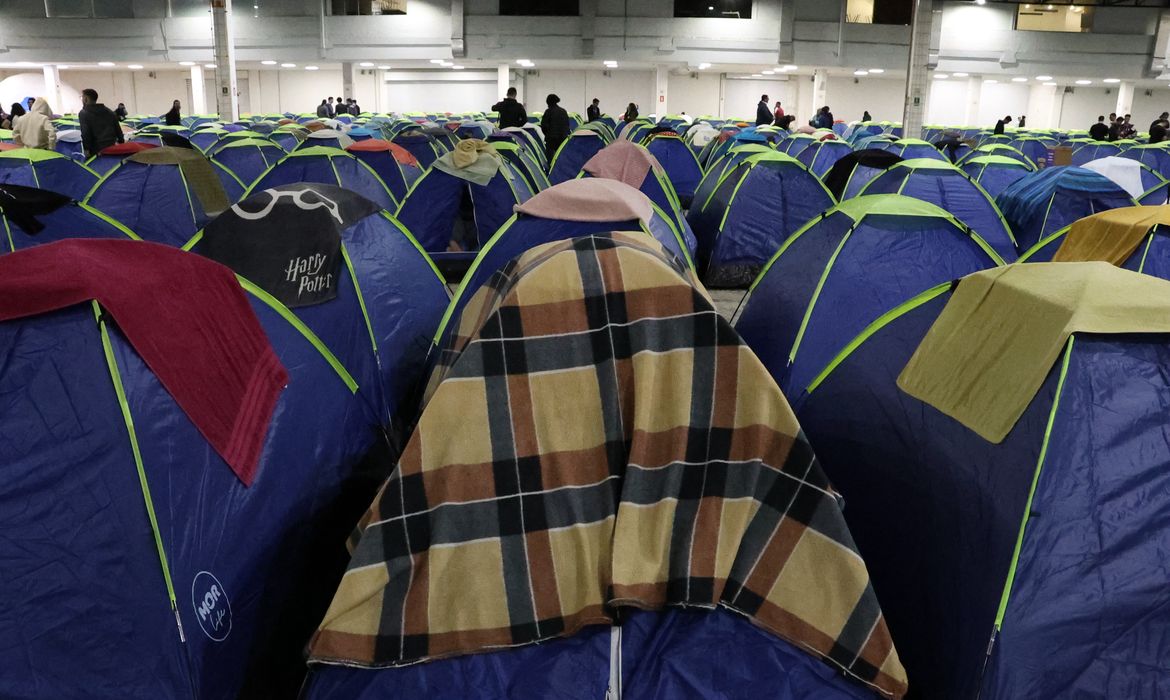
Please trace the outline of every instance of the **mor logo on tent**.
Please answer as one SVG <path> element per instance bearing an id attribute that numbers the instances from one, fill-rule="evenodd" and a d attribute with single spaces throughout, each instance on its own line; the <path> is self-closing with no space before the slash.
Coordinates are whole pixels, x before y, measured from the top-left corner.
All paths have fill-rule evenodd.
<path id="1" fill-rule="evenodd" d="M 214 575 L 205 571 L 200 571 L 192 581 L 192 604 L 196 618 L 205 635 L 214 641 L 224 641 L 232 631 L 232 614 L 230 601 L 222 585 Z"/>

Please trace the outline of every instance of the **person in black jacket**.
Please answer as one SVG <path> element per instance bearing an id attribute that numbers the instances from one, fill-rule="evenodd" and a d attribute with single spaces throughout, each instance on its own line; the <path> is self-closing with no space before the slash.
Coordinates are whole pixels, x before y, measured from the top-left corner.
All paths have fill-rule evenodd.
<path id="1" fill-rule="evenodd" d="M 1097 141 L 1105 141 L 1108 139 L 1109 131 L 1109 127 L 1105 122 L 1105 117 L 1102 115 L 1098 117 L 1098 121 L 1089 128 L 1089 137 Z"/>
<path id="2" fill-rule="evenodd" d="M 103 149 L 117 143 L 124 143 L 124 137 L 117 116 L 105 105 L 97 102 L 98 94 L 95 90 L 88 88 L 83 90 L 81 94 L 83 106 L 78 115 L 84 152 L 88 156 L 94 156 Z"/>
<path id="3" fill-rule="evenodd" d="M 169 126 L 181 126 L 180 100 L 175 99 L 171 108 L 163 117 L 165 124 Z"/>
<path id="4" fill-rule="evenodd" d="M 492 110 L 497 112 L 499 116 L 499 121 L 498 125 L 500 129 L 511 127 L 523 127 L 527 122 L 527 115 L 524 106 L 516 100 L 517 90 L 513 87 L 509 87 L 504 99 L 492 106 Z"/>
<path id="5" fill-rule="evenodd" d="M 997 121 L 995 128 L 994 126 L 993 134 L 995 135 L 1004 134 L 1006 125 L 1012 122 L 1012 118 L 1009 114 L 1002 119 Z"/>
<path id="6" fill-rule="evenodd" d="M 772 124 L 774 117 L 768 105 L 769 99 L 767 94 L 762 95 L 757 107 L 757 113 L 756 126 Z"/>
<path id="7" fill-rule="evenodd" d="M 554 94 L 549 94 L 546 99 L 547 107 L 541 119 L 541 127 L 544 137 L 547 157 L 551 163 L 560 145 L 569 137 L 569 121 L 567 112 L 559 106 L 560 98 Z"/>
<path id="8" fill-rule="evenodd" d="M 600 119 L 601 113 L 599 106 L 599 98 L 593 98 L 592 103 L 587 108 L 587 120 L 590 122 L 596 121 Z"/>

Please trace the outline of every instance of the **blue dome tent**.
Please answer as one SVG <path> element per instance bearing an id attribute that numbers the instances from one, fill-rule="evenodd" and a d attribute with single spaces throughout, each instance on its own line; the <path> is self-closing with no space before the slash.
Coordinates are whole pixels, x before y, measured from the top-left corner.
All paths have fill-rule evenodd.
<path id="1" fill-rule="evenodd" d="M 372 168 L 346 151 L 328 147 L 316 147 L 292 151 L 250 185 L 245 196 L 249 196 L 256 191 L 293 183 L 312 182 L 339 186 L 350 190 L 376 203 L 383 209 L 394 210 L 397 205 L 387 186 Z"/>
<path id="2" fill-rule="evenodd" d="M 676 135 L 661 133 L 652 136 L 646 144 L 648 150 L 660 164 L 679 199 L 680 204 L 684 209 L 689 207 L 703 174 L 703 169 L 689 147 Z"/>
<path id="3" fill-rule="evenodd" d="M 1074 151 L 1072 155 L 1071 165 L 1075 166 L 1079 166 L 1097 159 L 1113 156 L 1119 156 L 1125 149 L 1116 143 L 1096 142 L 1092 142 L 1084 145 Z"/>
<path id="4" fill-rule="evenodd" d="M 71 238 L 96 238 L 137 239 L 136 235 L 124 226 L 101 212 L 66 196 L 45 190 L 14 185 L 0 184 L 0 254 Z"/>
<path id="5" fill-rule="evenodd" d="M 1130 206 L 1136 203 L 1126 191 L 1101 174 L 1073 166 L 1057 166 L 1039 171 L 1017 181 L 1002 192 L 996 199 L 996 203 L 1015 236 L 1020 250 L 1027 250 L 1045 237 L 1081 218 L 1108 209 Z"/>
<path id="6" fill-rule="evenodd" d="M 0 432 L 7 447 L 0 472 L 22 488 L 4 490 L 0 556 L 6 563 L 0 586 L 7 640 L 20 646 L 24 663 L 8 665 L 0 678 L 0 695 L 7 697 L 238 697 L 249 683 L 268 692 L 296 692 L 301 649 L 345 563 L 344 537 L 378 485 L 359 481 L 361 470 L 385 476 L 392 464 L 384 456 L 363 464 L 375 451 L 383 424 L 355 391 L 377 383 L 376 375 L 340 364 L 336 358 L 370 343 L 362 334 L 339 330 L 357 321 L 353 313 L 337 316 L 332 334 L 313 333 L 272 296 L 198 256 L 139 241 L 63 241 L 0 257 L 4 280 L 38 252 L 57 263 L 78 254 L 96 260 L 95 245 L 117 254 L 118 265 L 103 257 L 110 284 L 87 293 L 120 299 L 122 304 L 90 302 L 0 323 L 0 351 L 7 359 L 0 371 Z M 239 417 L 239 446 L 257 449 L 253 465 L 206 436 L 207 416 L 198 419 L 176 399 L 176 388 L 142 357 L 185 368 L 185 382 L 220 386 L 224 376 L 206 376 L 209 365 L 254 378 L 256 390 L 268 389 L 267 378 L 279 370 L 274 394 L 257 390 L 251 413 L 224 403 L 225 415 Z M 250 315 L 268 370 L 252 372 L 216 341 L 239 337 Z M 219 292 L 210 298 L 204 291 L 214 282 Z M 131 317 L 121 316 L 127 305 L 137 309 Z M 5 288 L 10 301 L 22 290 Z M 273 639 L 277 626 L 288 635 Z"/>
<path id="7" fill-rule="evenodd" d="M 842 156 L 822 179 L 826 186 L 836 199 L 841 202 L 856 196 L 870 181 L 890 167 L 903 160 L 897 154 L 878 149 L 862 149 Z"/>
<path id="8" fill-rule="evenodd" d="M 68 196 L 74 199 L 83 199 L 98 180 L 97 174 L 82 164 L 56 152 L 37 149 L 20 148 L 0 151 L 0 184 L 11 184 L 44 189 Z"/>
<path id="9" fill-rule="evenodd" d="M 495 275 L 468 306 L 432 382 L 429 402 L 398 469 L 369 510 L 348 572 L 312 644 L 307 700 L 507 697 L 514 700 L 714 697 L 840 700 L 902 696 L 905 678 L 834 498 L 781 395 L 679 260 L 646 236 L 613 232 L 551 243 L 530 251 Z M 808 491 L 804 510 L 754 504 L 773 490 L 778 464 L 799 462 Z M 530 552 L 513 557 L 502 543 L 495 521 L 512 519 L 506 493 L 525 491 L 540 472 L 543 498 L 525 497 L 524 515 L 516 515 Z M 727 487 L 709 485 L 700 497 L 678 493 L 683 459 L 727 472 Z M 464 475 L 482 451 L 518 466 L 516 487 Z M 648 571 L 667 571 L 684 585 L 639 585 Z M 403 556 L 406 529 L 423 511 L 430 529 L 409 528 L 412 555 Z M 426 494 L 404 490 L 415 474 L 428 473 Z M 485 502 L 499 507 L 498 518 L 482 519 L 470 511 Z M 520 606 L 507 606 L 506 580 L 522 588 Z M 755 568 L 764 548 L 780 566 Z M 488 427 L 500 416 L 515 429 L 502 433 Z M 725 514 L 702 527 L 703 507 Z M 563 458 L 596 443 L 590 459 Z M 779 540 L 802 542 L 789 557 Z M 466 634 L 444 635 L 452 618 Z M 674 405 L 667 418 L 646 408 Z M 687 429 L 692 453 L 674 434 Z M 630 607 L 614 625 L 612 607 Z M 651 537 L 648 522 L 668 523 Z M 497 381 L 497 367 L 507 367 L 507 381 Z"/>
<path id="10" fill-rule="evenodd" d="M 939 148 L 930 142 L 918 139 L 908 138 L 884 143 L 876 142 L 867 147 L 888 151 L 895 154 L 906 160 L 919 159 L 948 160 Z"/>
<path id="11" fill-rule="evenodd" d="M 493 236 L 512 215 L 514 206 L 523 203 L 534 195 L 525 178 L 510 161 L 502 158 L 489 145 L 488 150 L 479 153 L 472 166 L 460 168 L 455 162 L 453 153 L 444 155 L 416 181 L 398 209 L 396 216 L 414 235 L 426 251 L 438 254 L 448 250 L 451 242 L 456 242 L 462 251 L 474 250 Z"/>
<path id="12" fill-rule="evenodd" d="M 350 146 L 347 151 L 366 164 L 379 176 L 398 202 L 403 201 L 411 186 L 422 176 L 423 170 L 419 162 L 410 151 L 394 143 L 379 139 L 368 139 Z"/>
<path id="13" fill-rule="evenodd" d="M 550 184 L 540 164 L 531 156 L 527 150 L 510 138 L 505 138 L 491 141 L 492 146 L 502 158 L 509 161 L 525 178 L 531 190 L 537 192 L 547 188 Z"/>
<path id="14" fill-rule="evenodd" d="M 233 177 L 222 179 L 218 176 L 223 167 L 208 160 L 195 149 L 160 147 L 136 153 L 108 172 L 93 188 L 85 202 L 120 222 L 147 241 L 180 247 L 208 222 L 242 196 L 243 188 Z"/>
<path id="15" fill-rule="evenodd" d="M 1002 156 L 990 155 L 981 155 L 963 161 L 960 168 L 986 191 L 990 197 L 995 198 L 1007 187 L 1031 172 L 1027 165 L 1018 160 Z"/>
<path id="16" fill-rule="evenodd" d="M 688 220 L 698 243 L 697 268 L 707 285 L 717 287 L 745 287 L 755 278 L 760 269 L 788 238 L 811 220 L 833 207 L 836 202 L 825 186 L 796 159 L 780 153 L 763 153 L 751 155 L 728 171 L 706 201 L 690 210 Z"/>
<path id="17" fill-rule="evenodd" d="M 753 283 L 735 326 L 788 395 L 797 396 L 846 344 L 872 322 L 917 293 L 964 275 L 1004 263 L 989 245 L 950 214 L 927 202 L 897 195 L 871 195 L 845 201 L 791 236 L 770 260 Z"/>
<path id="18" fill-rule="evenodd" d="M 1164 143 L 1135 146 L 1123 152 L 1120 157 L 1136 160 L 1152 169 L 1165 179 L 1170 179 L 1170 145 Z"/>
<path id="19" fill-rule="evenodd" d="M 232 140 L 217 147 L 210 159 L 230 172 L 240 182 L 246 186 L 250 185 L 284 157 L 286 153 L 278 144 L 263 138 L 245 138 Z"/>
<path id="20" fill-rule="evenodd" d="M 853 151 L 852 147 L 845 141 L 837 140 L 824 140 L 810 145 L 797 154 L 796 158 L 810 170 L 816 177 L 822 178 L 828 173 L 836 162 Z"/>
<path id="21" fill-rule="evenodd" d="M 802 425 L 847 504 L 846 513 L 916 693 L 933 698 L 1156 698 L 1165 690 L 1167 606 L 1161 564 L 1166 532 L 1168 446 L 1161 417 L 1170 394 L 1170 354 L 1163 319 L 1170 317 L 1170 283 L 1098 263 L 1015 265 L 984 272 L 921 294 L 872 325 L 849 344 L 795 405 Z M 1067 325 L 1063 331 L 1043 320 L 1091 317 L 1112 318 L 1111 327 Z M 942 393 L 992 399 L 966 405 L 937 400 Z M 1152 313 L 1134 319 L 1134 298 Z M 998 429 L 987 432 L 985 422 L 993 418 Z M 936 342 L 949 332 L 951 343 Z"/>
<path id="22" fill-rule="evenodd" d="M 934 204 L 954 216 L 988 243 L 1004 261 L 1014 261 L 1018 254 L 1016 243 L 1003 217 L 988 194 L 963 171 L 947 162 L 930 159 L 910 159 L 896 164 L 876 177 L 862 190 L 861 195 L 896 194 L 907 196 Z"/>
<path id="23" fill-rule="evenodd" d="M 604 136 L 596 130 L 588 129 L 578 129 L 571 134 L 560 146 L 552 158 L 549 171 L 549 183 L 555 185 L 576 178 L 587 161 L 599 152 L 606 144 Z"/>
<path id="24" fill-rule="evenodd" d="M 353 144 L 353 140 L 346 136 L 343 132 L 332 129 L 321 129 L 314 131 L 310 131 L 302 142 L 296 146 L 295 150 L 302 150 L 320 147 L 334 148 L 343 150 Z"/>

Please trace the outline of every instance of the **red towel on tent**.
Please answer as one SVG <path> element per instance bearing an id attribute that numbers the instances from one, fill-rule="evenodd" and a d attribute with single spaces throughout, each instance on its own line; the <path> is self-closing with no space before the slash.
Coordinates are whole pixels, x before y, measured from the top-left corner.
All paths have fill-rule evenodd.
<path id="1" fill-rule="evenodd" d="M 159 244 L 138 241 L 78 239 L 42 245 L 0 256 L 0 321 L 37 315 L 95 299 L 113 318 L 122 332 L 188 417 L 246 486 L 253 481 L 275 404 L 289 378 L 232 271 L 203 257 Z"/>
<path id="2" fill-rule="evenodd" d="M 156 144 L 140 142 L 132 142 L 128 141 L 120 144 L 115 144 L 105 148 L 100 151 L 100 155 L 131 155 L 141 151 L 156 148 Z"/>

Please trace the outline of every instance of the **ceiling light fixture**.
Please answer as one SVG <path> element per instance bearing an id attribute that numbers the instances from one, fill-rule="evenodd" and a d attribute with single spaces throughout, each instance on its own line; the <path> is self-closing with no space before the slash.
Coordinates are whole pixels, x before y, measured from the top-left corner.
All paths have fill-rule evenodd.
<path id="1" fill-rule="evenodd" d="M 116 65 L 114 62 L 104 61 L 97 63 L 98 66 L 107 67 L 112 67 Z"/>
<path id="2" fill-rule="evenodd" d="M 987 79 L 983 80 L 984 84 L 997 84 L 999 80 L 993 79 Z"/>
<path id="3" fill-rule="evenodd" d="M 197 65 L 196 64 L 196 62 L 192 61 L 180 61 L 179 65 L 184 66 L 188 66 L 188 67 Z"/>
<path id="4" fill-rule="evenodd" d="M 949 78 L 949 75 L 945 73 L 935 73 L 933 77 L 936 79 L 945 79 Z"/>
<path id="5" fill-rule="evenodd" d="M 319 67 L 314 65 L 310 65 L 305 67 L 306 72 L 307 71 L 315 71 L 319 70 Z"/>
<path id="6" fill-rule="evenodd" d="M 864 76 L 869 74 L 869 72 L 870 71 L 858 69 L 860 70 L 855 70 L 853 73 L 854 76 Z"/>
<path id="7" fill-rule="evenodd" d="M 885 72 L 884 69 L 878 68 L 872 68 L 868 69 L 869 73 L 876 74 L 881 74 Z"/>
<path id="8" fill-rule="evenodd" d="M 129 64 L 127 67 L 132 70 L 139 70 L 143 68 L 144 66 L 140 64 Z"/>
<path id="9" fill-rule="evenodd" d="M 712 66 L 711 65 L 710 63 L 701 63 L 696 67 L 700 70 L 704 70 Z"/>
<path id="10" fill-rule="evenodd" d="M 986 4 L 986 0 L 975 0 L 975 4 L 981 6 Z"/>
<path id="11" fill-rule="evenodd" d="M 758 74 L 758 73 L 756 74 L 752 74 L 751 78 L 752 77 L 755 78 L 759 78 L 763 77 L 762 74 Z"/>
<path id="12" fill-rule="evenodd" d="M 1057 83 L 1053 82 L 1044 82 L 1043 85 L 1049 87 L 1053 87 L 1057 86 Z"/>
<path id="13" fill-rule="evenodd" d="M 461 65 L 454 65 L 450 67 L 454 70 L 464 70 L 465 67 Z"/>
<path id="14" fill-rule="evenodd" d="M 1015 77 L 1017 78 L 1012 78 L 1012 82 L 1021 83 L 1027 82 L 1029 78 L 1023 77 Z"/>
<path id="15" fill-rule="evenodd" d="M 263 65 L 268 65 L 266 66 L 276 65 L 277 63 L 276 61 L 272 60 L 265 60 L 260 63 Z"/>
<path id="16" fill-rule="evenodd" d="M 1048 81 L 1052 80 L 1052 76 L 1045 75 L 1041 75 L 1036 77 L 1036 80 L 1041 81 Z"/>
<path id="17" fill-rule="evenodd" d="M 969 77 L 969 74 L 965 72 L 954 72 L 956 73 L 952 73 L 952 77 L 961 78 Z"/>
<path id="18" fill-rule="evenodd" d="M 204 68 L 210 69 L 214 69 L 217 67 L 215 63 L 210 63 L 208 64 L 204 64 Z"/>
<path id="19" fill-rule="evenodd" d="M 431 58 L 430 63 L 435 64 L 441 64 L 445 62 L 445 59 L 432 59 Z M 524 59 L 520 59 L 517 63 L 523 62 Z"/>
<path id="20" fill-rule="evenodd" d="M 1088 85 L 1092 84 L 1092 80 L 1078 80 L 1074 82 L 1078 85 Z"/>
<path id="21" fill-rule="evenodd" d="M 297 67 L 297 64 L 293 63 L 283 63 L 282 62 L 281 67 L 286 68 L 293 68 Z"/>
<path id="22" fill-rule="evenodd" d="M 1104 81 L 1102 82 L 1111 84 L 1118 83 L 1121 81 L 1120 80 L 1116 78 L 1107 78 L 1103 80 Z"/>
<path id="23" fill-rule="evenodd" d="M 390 70 L 392 67 L 389 65 L 380 65 L 376 67 L 380 70 Z"/>
<path id="24" fill-rule="evenodd" d="M 358 64 L 361 67 L 373 67 L 375 64 L 372 62 L 362 62 Z"/>
<path id="25" fill-rule="evenodd" d="M 788 64 L 783 66 L 783 70 L 786 71 L 794 71 L 798 69 L 799 68 L 795 65 Z"/>

